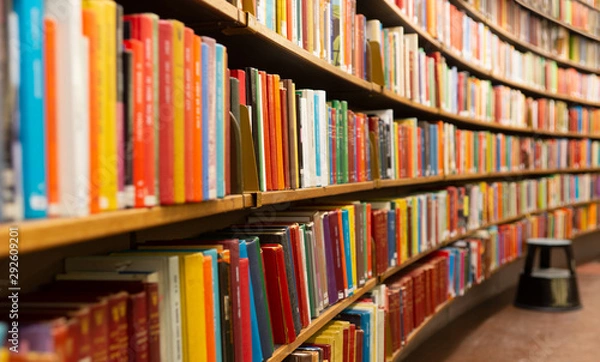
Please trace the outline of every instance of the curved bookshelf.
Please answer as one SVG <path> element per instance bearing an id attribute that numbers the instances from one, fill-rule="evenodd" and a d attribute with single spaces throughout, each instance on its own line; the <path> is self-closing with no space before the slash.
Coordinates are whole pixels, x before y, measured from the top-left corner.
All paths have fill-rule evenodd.
<path id="1" fill-rule="evenodd" d="M 396 5 L 385 0 L 371 0 L 366 4 L 358 8 L 370 18 L 381 20 L 384 26 L 396 26 L 400 25 L 416 33 L 430 45 L 437 49 L 448 58 L 470 72 L 475 74 L 522 91 L 529 94 L 547 98 L 551 98 L 568 102 L 582 104 L 594 107 L 600 107 L 600 102 L 592 101 L 546 91 L 532 86 L 522 84 L 499 75 L 463 58 L 458 52 L 433 37 L 420 26 L 411 21 Z M 600 73 L 600 71 L 594 70 L 595 73 Z"/>
<path id="2" fill-rule="evenodd" d="M 533 13 L 567 29 L 582 36 L 586 37 L 597 42 L 600 42 L 600 37 L 590 33 L 585 30 L 577 28 L 571 25 L 553 17 L 541 11 L 521 0 L 514 0 L 517 4 Z"/>
<path id="3" fill-rule="evenodd" d="M 532 44 L 520 39 L 506 30 L 497 25 L 493 22 L 489 20 L 487 16 L 463 0 L 453 0 L 452 2 L 471 16 L 475 20 L 484 23 L 502 39 L 522 48 L 538 54 L 548 59 L 554 60 L 559 64 L 569 67 L 572 67 L 588 73 L 600 74 L 600 70 L 594 67 L 581 64 L 556 55 Z"/>
<path id="4" fill-rule="evenodd" d="M 354 295 L 337 303 L 329 308 L 320 316 L 312 321 L 310 325 L 299 334 L 294 342 L 286 345 L 279 346 L 272 357 L 266 362 L 278 362 L 282 361 L 292 352 L 337 315 L 346 308 L 377 285 L 428 255 L 452 243 L 470 236 L 476 232 L 487 228 L 491 226 L 511 223 L 535 214 L 552 211 L 563 207 L 576 206 L 582 206 L 600 201 L 599 199 L 594 201 L 573 203 L 559 207 L 555 207 L 519 215 L 515 217 L 507 218 L 466 232 L 465 234 L 453 237 L 407 260 L 398 266 L 389 269 L 383 274 L 376 278 L 371 279 L 361 288 L 356 291 Z M 428 318 L 422 325 L 410 334 L 414 337 L 424 325 L 434 316 L 444 308 L 451 303 L 453 299 L 450 299 L 436 309 L 436 313 Z M 579 234 L 572 238 L 598 231 L 598 228 Z M 403 350 L 402 348 L 394 358 L 394 362 L 399 357 Z M 507 263 L 496 269 L 496 271 L 508 264 Z"/>
<path id="5" fill-rule="evenodd" d="M 423 185 L 441 185 L 448 182 L 458 182 L 491 180 L 503 178 L 521 178 L 527 176 L 540 176 L 558 174 L 600 172 L 600 168 L 578 169 L 529 170 L 483 174 L 454 175 L 386 180 L 380 180 L 302 189 L 265 192 L 258 192 L 254 194 L 230 195 L 223 199 L 187 204 L 140 209 L 130 209 L 113 211 L 82 217 L 30 220 L 19 222 L 0 224 L 3 227 L 18 226 L 24 241 L 20 245 L 20 253 L 28 253 L 124 233 L 235 211 L 246 210 L 263 206 L 342 195 L 377 189 Z M 0 252 L 0 257 L 6 256 L 8 252 L 5 246 Z M 8 246 L 7 234 L 0 239 Z"/>

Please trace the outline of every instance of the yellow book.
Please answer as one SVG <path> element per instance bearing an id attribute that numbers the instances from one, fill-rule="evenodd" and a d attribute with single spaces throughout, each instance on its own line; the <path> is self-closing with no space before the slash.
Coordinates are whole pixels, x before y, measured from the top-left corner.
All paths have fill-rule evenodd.
<path id="1" fill-rule="evenodd" d="M 116 3 L 108 0 L 84 0 L 81 8 L 93 11 L 96 16 L 98 28 L 97 38 L 89 41 L 97 41 L 97 71 L 101 75 L 97 84 L 99 105 L 98 110 L 100 123 L 98 139 L 98 163 L 100 168 L 99 177 L 99 202 L 101 210 L 112 210 L 117 209 L 117 155 L 116 132 L 116 101 L 117 97 L 116 90 Z"/>
<path id="2" fill-rule="evenodd" d="M 287 38 L 287 11 L 286 0 L 276 0 L 276 28 L 277 33 Z"/>
<path id="3" fill-rule="evenodd" d="M 185 162 L 184 158 L 185 148 L 185 137 L 184 122 L 185 118 L 184 95 L 184 33 L 185 27 L 183 23 L 175 20 L 171 20 L 173 27 L 173 40 L 172 44 L 173 56 L 173 82 L 174 96 L 173 100 L 174 106 L 173 130 L 174 138 L 174 199 L 175 203 L 185 203 Z"/>
<path id="4" fill-rule="evenodd" d="M 328 362 L 343 362 L 343 354 L 341 355 L 338 354 L 337 351 L 339 349 L 336 338 L 330 334 L 325 334 L 318 332 L 317 334 L 307 340 L 307 343 L 328 345 L 331 346 L 331 360 Z M 343 335 L 342 340 L 343 342 Z"/>
<path id="5" fill-rule="evenodd" d="M 407 204 L 406 199 L 397 199 L 398 210 L 401 214 L 400 227 L 400 240 L 401 244 L 400 257 L 399 264 L 400 264 L 408 259 L 409 251 L 408 246 L 409 248 L 408 237 L 408 225 L 407 208 Z"/>
<path id="6" fill-rule="evenodd" d="M 344 349 L 343 336 L 343 329 L 339 328 L 331 328 L 323 330 L 320 334 L 325 337 L 330 336 L 335 340 L 335 344 L 332 349 L 332 362 L 334 361 L 343 362 Z"/>

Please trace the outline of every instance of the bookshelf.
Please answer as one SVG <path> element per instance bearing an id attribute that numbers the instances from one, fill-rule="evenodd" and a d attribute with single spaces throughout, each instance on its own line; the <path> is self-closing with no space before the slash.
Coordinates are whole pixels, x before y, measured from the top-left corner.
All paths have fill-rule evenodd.
<path id="1" fill-rule="evenodd" d="M 203 202 L 169 206 L 163 206 L 145 209 L 128 209 L 102 213 L 79 218 L 64 218 L 32 220 L 16 223 L 25 237 L 27 241 L 20 244 L 20 251 L 24 253 L 40 251 L 55 247 L 68 245 L 98 238 L 181 222 L 235 211 L 256 209 L 263 206 L 336 196 L 384 188 L 405 187 L 424 185 L 435 186 L 450 182 L 481 181 L 505 178 L 516 179 L 528 176 L 539 176 L 561 174 L 600 172 L 600 168 L 588 169 L 540 170 L 464 175 L 453 175 L 392 180 L 381 180 L 284 191 L 260 192 L 254 194 L 232 195 L 222 199 Z M 8 245 L 8 234 L 2 237 L 4 245 Z M 0 256 L 6 256 L 9 250 L 1 249 Z M 2 227 L 7 228 L 15 223 L 2 223 Z"/>
<path id="2" fill-rule="evenodd" d="M 599 74 L 599 70 L 593 67 L 589 67 L 551 53 L 539 47 L 533 45 L 525 41 L 520 39 L 488 19 L 488 17 L 484 14 L 465 1 L 463 0 L 456 0 L 452 2 L 474 19 L 484 23 L 500 37 L 504 40 L 509 42 L 519 48 L 529 50 L 548 59 L 554 60 L 559 64 L 567 67 L 571 67 L 585 72 Z"/>
<path id="3" fill-rule="evenodd" d="M 522 0 L 514 0 L 517 4 L 533 13 L 534 13 L 542 17 L 571 31 L 595 41 L 600 41 L 600 37 L 594 35 L 584 30 L 580 29 L 560 20 L 553 17 L 543 12 L 536 9 Z"/>
<path id="4" fill-rule="evenodd" d="M 254 15 L 238 8 L 225 0 L 178 0 L 167 5 L 165 1 L 155 0 L 142 3 L 134 0 L 116 0 L 130 12 L 141 11 L 153 11 L 164 17 L 172 17 L 182 21 L 202 34 L 216 35 L 227 45 L 230 69 L 251 65 L 295 80 L 298 88 L 304 87 L 327 90 L 328 97 L 347 100 L 353 108 L 374 109 L 390 108 L 402 116 L 418 116 L 428 120 L 443 120 L 469 129 L 496 131 L 508 134 L 525 135 L 543 138 L 559 138 L 600 140 L 600 134 L 538 130 L 531 127 L 515 127 L 456 114 L 434 107 L 422 104 L 397 94 L 374 82 L 350 74 L 297 45 L 260 23 Z M 76 218 L 60 218 L 7 223 L 0 224 L 4 229 L 17 224 L 24 240 L 19 249 L 21 253 L 33 253 L 92 240 L 190 221 L 237 212 L 250 213 L 265 206 L 290 204 L 296 202 L 361 194 L 366 196 L 381 189 L 391 193 L 394 188 L 432 188 L 476 181 L 517 180 L 527 177 L 600 172 L 600 168 L 568 168 L 564 169 L 530 170 L 394 179 L 375 179 L 371 181 L 279 191 L 235 193 L 222 199 L 180 205 L 120 210 Z M 416 33 L 429 51 L 439 51 L 451 64 L 480 78 L 521 91 L 527 95 L 563 101 L 571 105 L 582 105 L 600 108 L 600 102 L 587 100 L 546 91 L 505 78 L 465 58 L 452 48 L 436 39 L 412 21 L 388 0 L 358 0 L 358 10 L 369 18 L 381 20 L 384 26 L 402 26 L 410 32 Z M 598 204 L 600 199 L 569 204 L 529 212 L 489 223 L 449 238 L 369 280 L 350 297 L 342 300 L 331 306 L 299 333 L 294 342 L 277 347 L 269 362 L 280 362 L 344 310 L 374 288 L 438 250 L 490 227 L 512 223 L 528 217 L 568 207 L 577 207 Z M 486 16 L 462 0 L 451 1 L 474 19 L 485 24 L 503 40 L 520 49 L 526 49 L 566 67 L 572 67 L 583 72 L 600 74 L 600 70 L 573 62 L 531 45 L 489 21 Z M 597 37 L 536 11 L 519 0 L 514 0 L 525 8 L 568 29 L 596 41 L 600 41 Z M 408 344 L 433 318 L 453 303 L 452 299 L 440 305 L 408 338 Z M 588 230 L 574 236 L 581 237 L 599 230 Z M 391 360 L 396 361 L 402 358 L 403 348 Z M 8 250 L 2 247 L 0 257 L 8 257 Z M 8 245 L 8 235 L 0 237 L 4 245 Z"/>

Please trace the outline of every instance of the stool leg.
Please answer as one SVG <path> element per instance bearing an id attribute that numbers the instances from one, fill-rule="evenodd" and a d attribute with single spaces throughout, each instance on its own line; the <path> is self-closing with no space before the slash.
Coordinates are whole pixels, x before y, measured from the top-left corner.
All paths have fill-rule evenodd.
<path id="1" fill-rule="evenodd" d="M 524 275 L 531 275 L 531 274 L 533 267 L 534 259 L 535 261 L 536 246 L 532 245 L 528 245 L 526 259 L 524 271 Z"/>
<path id="2" fill-rule="evenodd" d="M 540 264 L 539 262 L 540 269 L 545 269 L 550 268 L 550 264 L 551 250 L 549 247 L 541 247 L 540 256 Z"/>

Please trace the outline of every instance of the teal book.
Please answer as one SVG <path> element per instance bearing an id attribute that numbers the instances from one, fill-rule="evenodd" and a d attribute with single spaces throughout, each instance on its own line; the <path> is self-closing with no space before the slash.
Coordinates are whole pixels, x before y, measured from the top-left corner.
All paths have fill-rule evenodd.
<path id="1" fill-rule="evenodd" d="M 260 335 L 260 343 L 263 357 L 265 360 L 271 357 L 274 351 L 274 346 L 271 328 L 271 321 L 266 289 L 264 269 L 260 247 L 260 243 L 258 237 L 254 238 L 246 238 L 246 244 L 251 276 L 251 285 L 253 289 L 253 296 Z"/>
<path id="2" fill-rule="evenodd" d="M 309 303 L 311 318 L 317 318 L 319 314 L 317 298 L 317 289 L 316 291 L 317 283 L 315 269 L 315 260 L 313 260 L 313 248 L 314 244 L 312 239 L 313 239 L 312 231 L 307 228 L 305 224 L 301 224 L 299 227 L 301 232 L 304 236 L 304 242 L 306 253 L 306 262 L 308 282 Z"/>
<path id="3" fill-rule="evenodd" d="M 347 296 L 352 295 L 355 289 L 355 284 L 352 259 L 351 248 L 350 226 L 349 219 L 349 214 L 348 210 L 342 209 L 342 222 L 344 242 L 344 251 L 346 262 L 346 271 L 348 283 L 348 289 Z"/>
<path id="4" fill-rule="evenodd" d="M 226 144 L 225 137 L 226 123 L 229 122 L 229 115 L 225 115 L 226 111 L 225 94 L 226 90 L 225 81 L 226 64 L 227 60 L 226 48 L 220 44 L 216 44 L 215 50 L 216 58 L 216 117 L 217 121 L 216 134 L 216 140 L 215 144 L 217 149 L 216 155 L 217 155 L 216 171 L 217 183 L 217 197 L 221 198 L 225 196 L 225 170 Z"/>
<path id="5" fill-rule="evenodd" d="M 251 317 L 252 350 L 252 362 L 263 362 L 263 357 L 258 322 L 257 318 L 256 307 L 254 297 L 254 293 L 252 281 L 252 274 L 249 270 L 248 274 L 249 286 L 250 313 Z M 240 259 L 248 259 L 247 244 L 245 240 L 239 240 L 239 247 Z"/>
<path id="6" fill-rule="evenodd" d="M 20 76 L 19 103 L 20 123 L 18 128 L 20 141 L 22 149 L 22 164 L 15 167 L 21 167 L 22 179 L 15 182 L 22 182 L 22 189 L 25 218 L 44 218 L 47 213 L 45 140 L 46 142 L 44 115 L 44 98 L 43 31 L 44 26 L 43 22 L 44 6 L 42 0 L 15 0 L 14 9 L 18 19 L 18 25 L 20 49 Z"/>

